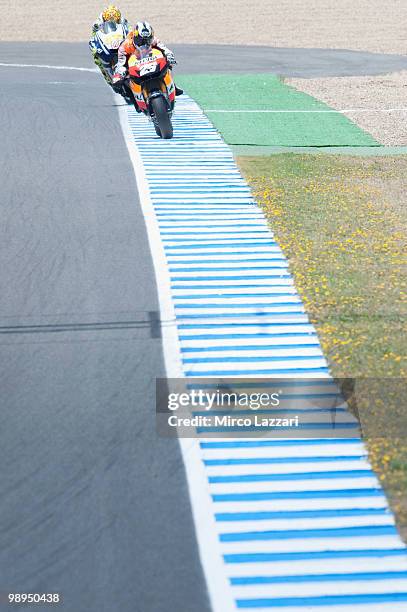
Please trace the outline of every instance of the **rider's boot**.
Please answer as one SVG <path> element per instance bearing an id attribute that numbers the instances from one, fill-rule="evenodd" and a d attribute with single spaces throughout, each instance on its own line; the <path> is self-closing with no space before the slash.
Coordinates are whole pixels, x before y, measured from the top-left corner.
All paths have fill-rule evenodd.
<path id="1" fill-rule="evenodd" d="M 95 63 L 98 67 L 107 84 L 112 87 L 112 81 L 110 76 L 107 72 L 102 63 L 97 56 L 94 55 L 94 59 Z"/>
<path id="2" fill-rule="evenodd" d="M 184 92 L 185 91 L 177 87 L 177 85 L 175 85 L 175 90 L 176 96 L 181 96 Z"/>

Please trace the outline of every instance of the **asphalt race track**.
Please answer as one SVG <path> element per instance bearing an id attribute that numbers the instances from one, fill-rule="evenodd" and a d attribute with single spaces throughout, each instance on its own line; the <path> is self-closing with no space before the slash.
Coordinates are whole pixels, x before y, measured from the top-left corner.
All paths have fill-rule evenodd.
<path id="1" fill-rule="evenodd" d="M 68 612 L 134 612 L 182 610 L 186 600 L 193 610 L 203 612 L 209 609 L 198 554 L 178 441 L 155 437 L 155 377 L 164 375 L 156 286 L 134 177 L 111 94 L 103 81 L 94 74 L 48 70 L 0 68 L 4 86 L 0 95 L 2 146 L 1 180 L 0 297 L 1 432 L 0 592 L 60 592 Z M 45 609 L 35 604 L 24 609 Z"/>
<path id="2" fill-rule="evenodd" d="M 0 311 L 1 411 L 0 554 L 1 596 L 8 592 L 60 592 L 67 612 L 182 612 L 210 610 L 199 560 L 181 456 L 176 440 L 158 439 L 155 432 L 155 378 L 164 375 L 157 296 L 151 259 L 133 173 L 112 95 L 99 75 L 78 71 L 0 66 L 1 79 L 0 110 L 3 155 L 1 160 Z M 180 72 L 247 70 L 256 61 L 256 72 L 269 71 L 294 76 L 373 73 L 404 68 L 407 59 L 363 53 L 292 50 L 253 48 L 176 46 Z M 1 62 L 92 67 L 85 45 L 1 43 Z M 23 608 L 39 611 L 39 605 Z"/>
<path id="3" fill-rule="evenodd" d="M 270 72 L 287 77 L 302 77 L 307 78 L 337 76 L 377 75 L 407 69 L 407 56 L 344 50 L 322 49 L 308 49 L 236 46 L 232 45 L 171 45 L 178 60 L 177 72 L 188 74 L 195 73 Z M 92 62 L 85 43 L 29 43 L 25 44 L 0 42 L 0 62 L 44 64 L 86 67 L 92 67 Z"/>

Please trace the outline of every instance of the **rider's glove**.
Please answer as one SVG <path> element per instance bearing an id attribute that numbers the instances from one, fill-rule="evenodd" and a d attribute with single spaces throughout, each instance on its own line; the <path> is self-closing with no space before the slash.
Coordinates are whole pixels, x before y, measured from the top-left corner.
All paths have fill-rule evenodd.
<path id="1" fill-rule="evenodd" d="M 118 68 L 116 72 L 113 76 L 112 81 L 115 84 L 121 82 L 125 78 L 126 74 L 126 68 Z"/>
<path id="2" fill-rule="evenodd" d="M 168 62 L 171 67 L 178 63 L 177 62 L 173 53 L 171 52 L 170 52 L 166 54 L 166 58 Z"/>
<path id="3" fill-rule="evenodd" d="M 123 79 L 120 75 L 116 74 L 114 74 L 112 78 L 112 85 L 113 89 L 117 92 L 120 91 L 123 81 Z"/>

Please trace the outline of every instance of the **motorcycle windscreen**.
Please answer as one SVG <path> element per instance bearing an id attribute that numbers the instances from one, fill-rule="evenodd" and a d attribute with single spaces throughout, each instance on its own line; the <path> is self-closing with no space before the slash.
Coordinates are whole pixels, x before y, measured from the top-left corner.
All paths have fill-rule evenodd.
<path id="1" fill-rule="evenodd" d="M 148 57 L 153 54 L 153 50 L 151 46 L 149 45 L 142 45 L 140 46 L 136 46 L 136 48 L 137 56 L 139 60 L 144 59 Z"/>
<path id="2" fill-rule="evenodd" d="M 119 24 L 113 21 L 106 21 L 102 24 L 101 29 L 105 35 L 106 34 L 114 33 L 120 28 L 121 30 L 121 24 Z"/>

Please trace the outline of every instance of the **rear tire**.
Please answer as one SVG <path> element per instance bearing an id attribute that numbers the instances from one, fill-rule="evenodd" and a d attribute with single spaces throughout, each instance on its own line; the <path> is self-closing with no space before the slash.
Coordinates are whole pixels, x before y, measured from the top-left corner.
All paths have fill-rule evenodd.
<path id="1" fill-rule="evenodd" d="M 163 96 L 152 98 L 151 102 L 151 106 L 154 116 L 154 123 L 157 135 L 164 139 L 171 139 L 173 136 L 173 128 L 170 117 L 168 111 L 166 102 Z"/>

